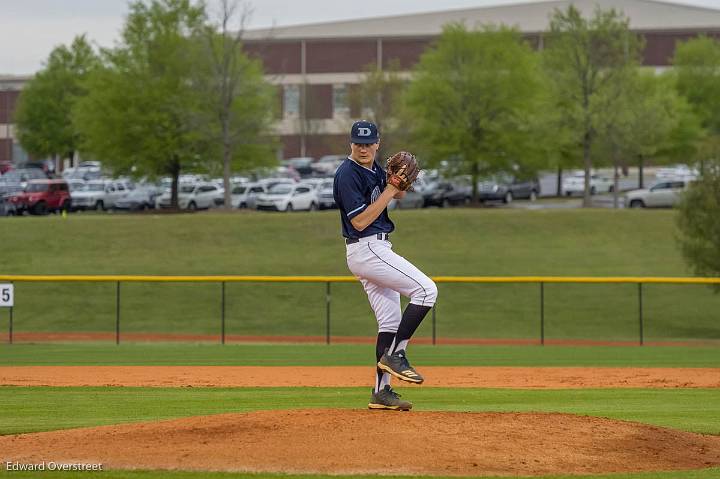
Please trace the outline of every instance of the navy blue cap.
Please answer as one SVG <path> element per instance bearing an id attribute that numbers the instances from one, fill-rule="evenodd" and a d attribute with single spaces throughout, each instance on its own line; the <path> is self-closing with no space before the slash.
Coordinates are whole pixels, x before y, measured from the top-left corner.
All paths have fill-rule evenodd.
<path id="1" fill-rule="evenodd" d="M 359 144 L 373 144 L 379 142 L 379 135 L 377 130 L 377 126 L 373 123 L 368 121 L 362 120 L 356 122 L 352 125 L 351 132 L 351 142 Z"/>

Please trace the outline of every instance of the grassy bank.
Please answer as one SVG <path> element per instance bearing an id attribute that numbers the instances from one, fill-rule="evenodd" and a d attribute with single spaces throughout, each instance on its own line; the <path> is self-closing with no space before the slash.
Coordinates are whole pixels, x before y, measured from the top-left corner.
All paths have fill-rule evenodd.
<path id="1" fill-rule="evenodd" d="M 0 240 L 7 252 L 0 257 L 0 271 L 7 274 L 161 274 L 348 275 L 337 211 L 310 214 L 208 213 L 189 215 L 72 215 L 66 219 L 59 217 L 3 219 Z M 392 213 L 398 229 L 391 237 L 396 251 L 411 260 L 430 275 L 685 276 L 689 274 L 675 245 L 674 211 L 429 209 Z M 538 337 L 539 293 L 538 285 L 479 285 L 441 284 L 438 306 L 438 336 L 445 337 L 531 338 Z M 325 284 L 227 284 L 226 305 L 227 334 L 323 335 L 325 323 Z M 635 285 L 545 285 L 545 309 L 547 338 L 634 339 L 637 335 L 637 291 Z M 215 284 L 126 284 L 122 285 L 122 331 L 214 334 L 219 330 L 220 286 Z M 115 322 L 115 284 L 34 284 L 16 284 L 15 331 L 114 331 Z M 720 298 L 704 286 L 649 285 L 643 289 L 646 339 L 720 338 Z M 372 336 L 376 324 L 359 283 L 332 286 L 332 334 Z M 0 310 L 0 330 L 6 329 L 8 312 Z M 418 335 L 430 335 L 429 323 L 422 325 Z"/>

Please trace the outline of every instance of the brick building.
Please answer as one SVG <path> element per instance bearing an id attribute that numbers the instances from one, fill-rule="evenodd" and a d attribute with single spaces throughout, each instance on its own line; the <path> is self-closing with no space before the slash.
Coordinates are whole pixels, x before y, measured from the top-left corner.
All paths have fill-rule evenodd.
<path id="1" fill-rule="evenodd" d="M 349 110 L 348 92 L 361 78 L 364 65 L 373 64 L 384 67 L 394 60 L 409 71 L 423 52 L 441 32 L 443 25 L 452 22 L 464 22 L 469 28 L 489 23 L 515 26 L 535 48 L 542 49 L 543 33 L 549 29 L 549 17 L 556 8 L 564 10 L 572 3 L 588 17 L 597 5 L 604 10 L 612 8 L 623 12 L 630 20 L 631 29 L 644 37 L 646 44 L 642 60 L 646 66 L 661 69 L 668 68 L 677 41 L 703 34 L 720 37 L 720 9 L 694 7 L 656 0 L 562 0 L 445 11 L 378 18 L 363 18 L 355 20 L 247 31 L 245 48 L 263 61 L 268 80 L 278 85 L 282 99 L 282 117 L 278 124 L 278 131 L 282 139 L 284 157 L 345 153 L 348 149 L 347 131 L 351 118 L 357 118 L 362 112 Z"/>
<path id="2" fill-rule="evenodd" d="M 263 62 L 268 81 L 278 86 L 282 112 L 276 128 L 282 140 L 281 157 L 308 156 L 316 157 L 326 154 L 344 154 L 347 150 L 347 132 L 351 119 L 362 115 L 361 111 L 351 111 L 348 92 L 361 80 L 363 68 L 370 63 L 384 68 L 394 59 L 409 72 L 422 53 L 441 34 L 442 26 L 450 22 L 463 22 L 469 27 L 490 23 L 516 26 L 536 49 L 542 49 L 544 32 L 548 29 L 549 17 L 556 8 L 565 9 L 572 3 L 588 16 L 598 6 L 603 9 L 614 8 L 625 13 L 633 30 L 644 37 L 646 45 L 643 55 L 643 65 L 659 69 L 667 68 L 677 42 L 702 34 L 720 37 L 720 9 L 690 6 L 657 0 L 559 0 L 466 9 L 295 26 L 250 30 L 246 32 L 245 49 Z M 24 157 L 24 152 L 13 140 L 12 113 L 21 86 L 30 77 L 0 76 L 0 161 L 11 159 L 17 161 Z M 358 12 L 357 17 L 365 17 L 365 12 Z"/>
<path id="3" fill-rule="evenodd" d="M 23 85 L 32 77 L 30 76 L 0 75 L 0 163 L 12 161 L 25 161 L 27 156 L 15 139 L 12 117 L 19 96 Z"/>

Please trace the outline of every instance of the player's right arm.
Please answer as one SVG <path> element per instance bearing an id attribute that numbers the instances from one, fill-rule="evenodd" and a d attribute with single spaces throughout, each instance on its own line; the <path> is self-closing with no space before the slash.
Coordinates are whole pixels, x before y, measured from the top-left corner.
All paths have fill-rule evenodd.
<path id="1" fill-rule="evenodd" d="M 375 202 L 371 203 L 366 209 L 350 220 L 354 228 L 359 231 L 362 231 L 375 221 L 386 208 L 390 202 L 400 190 L 391 185 L 388 185 Z"/>

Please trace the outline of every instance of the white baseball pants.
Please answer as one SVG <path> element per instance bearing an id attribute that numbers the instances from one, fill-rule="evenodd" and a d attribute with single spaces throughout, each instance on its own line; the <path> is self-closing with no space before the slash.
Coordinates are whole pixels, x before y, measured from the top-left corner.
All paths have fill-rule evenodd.
<path id="1" fill-rule="evenodd" d="M 388 241 L 379 239 L 375 236 L 361 238 L 359 242 L 347 245 L 347 263 L 350 270 L 362 283 L 377 320 L 380 332 L 397 332 L 402 316 L 400 295 L 408 297 L 413 304 L 432 307 L 437 299 L 437 287 L 432 280 L 406 259 L 392 251 L 392 244 Z"/>

